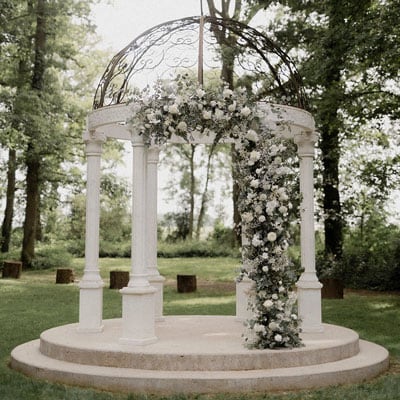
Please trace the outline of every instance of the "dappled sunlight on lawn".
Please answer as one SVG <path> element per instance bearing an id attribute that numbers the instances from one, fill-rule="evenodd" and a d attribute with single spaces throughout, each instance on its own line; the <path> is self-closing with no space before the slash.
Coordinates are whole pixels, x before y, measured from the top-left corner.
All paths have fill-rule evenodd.
<path id="1" fill-rule="evenodd" d="M 227 304 L 234 303 L 235 301 L 235 296 L 224 296 L 222 297 L 199 297 L 188 299 L 188 298 L 172 300 L 169 301 L 169 305 L 172 306 L 180 306 L 187 305 L 185 306 L 200 305 L 212 305 Z"/>

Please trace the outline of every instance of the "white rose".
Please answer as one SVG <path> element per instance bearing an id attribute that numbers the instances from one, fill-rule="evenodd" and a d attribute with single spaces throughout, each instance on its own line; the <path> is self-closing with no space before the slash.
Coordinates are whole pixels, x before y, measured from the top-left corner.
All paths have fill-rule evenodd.
<path id="1" fill-rule="evenodd" d="M 263 272 L 267 273 L 269 270 L 268 266 L 263 266 L 262 268 Z"/>
<path id="2" fill-rule="evenodd" d="M 216 107 L 217 103 L 217 102 L 213 100 L 213 101 L 210 102 L 211 107 Z"/>
<path id="3" fill-rule="evenodd" d="M 269 232 L 267 236 L 267 240 L 271 242 L 274 242 L 276 240 L 277 236 L 275 232 Z"/>
<path id="4" fill-rule="evenodd" d="M 261 215 L 258 219 L 260 223 L 262 223 L 266 221 L 266 219 L 264 215 Z"/>
<path id="5" fill-rule="evenodd" d="M 168 112 L 171 114 L 179 114 L 179 109 L 177 104 L 173 104 L 168 107 Z"/>
<path id="6" fill-rule="evenodd" d="M 271 298 L 274 300 L 278 300 L 278 298 L 279 298 L 277 294 L 273 293 L 275 294 L 272 294 Z"/>
<path id="7" fill-rule="evenodd" d="M 247 131 L 245 138 L 251 141 L 256 142 L 258 141 L 258 137 L 257 132 L 251 129 Z"/>
<path id="8" fill-rule="evenodd" d="M 261 153 L 257 151 L 256 152 L 255 150 L 250 153 L 250 159 L 256 161 L 260 159 L 261 155 Z"/>
<path id="9" fill-rule="evenodd" d="M 258 188 L 260 183 L 261 182 L 257 179 L 253 179 L 250 183 L 250 186 L 254 188 Z"/>
<path id="10" fill-rule="evenodd" d="M 264 242 L 257 237 L 254 237 L 252 240 L 252 244 L 254 247 L 258 247 L 262 245 L 263 243 Z"/>
<path id="11" fill-rule="evenodd" d="M 262 333 L 265 332 L 265 326 L 261 324 L 256 323 L 255 325 L 254 323 L 254 331 L 258 333 Z"/>
<path id="12" fill-rule="evenodd" d="M 268 259 L 268 253 L 264 252 L 263 254 L 262 252 L 262 258 L 264 259 Z M 263 271 L 266 272 L 268 272 L 268 267 L 266 266 L 264 267 L 263 267 Z M 265 267 L 266 269 L 265 271 L 264 269 Z"/>
<path id="13" fill-rule="evenodd" d="M 252 214 L 247 212 L 248 213 L 243 213 L 242 216 L 243 221 L 248 223 L 252 221 L 254 218 Z"/>
<path id="14" fill-rule="evenodd" d="M 203 111 L 202 115 L 203 117 L 203 119 L 210 120 L 212 116 L 212 115 L 211 111 Z"/>
<path id="15" fill-rule="evenodd" d="M 297 320 L 298 318 L 296 314 L 291 314 L 291 318 L 294 320 Z"/>
<path id="16" fill-rule="evenodd" d="M 233 91 L 230 89 L 226 88 L 222 91 L 224 92 L 222 93 L 224 98 L 225 98 L 229 97 L 233 95 Z"/>
<path id="17" fill-rule="evenodd" d="M 181 131 L 182 132 L 186 132 L 187 130 L 187 126 L 186 122 L 182 121 L 177 125 L 177 130 Z"/>
<path id="18" fill-rule="evenodd" d="M 284 215 L 286 215 L 288 210 L 286 206 L 283 206 L 279 207 L 279 212 L 283 214 Z"/>
<path id="19" fill-rule="evenodd" d="M 278 289 L 279 293 L 283 293 L 285 290 L 286 289 L 282 286 L 281 285 Z"/>
<path id="20" fill-rule="evenodd" d="M 279 329 L 279 325 L 275 322 L 270 322 L 268 326 L 269 329 L 273 331 L 277 330 Z"/>
<path id="21" fill-rule="evenodd" d="M 196 90 L 196 95 L 200 98 L 201 98 L 205 95 L 205 91 L 199 88 L 199 89 Z"/>
<path id="22" fill-rule="evenodd" d="M 281 342 L 282 340 L 282 336 L 279 334 L 277 334 L 274 336 L 274 340 L 277 342 Z"/>
<path id="23" fill-rule="evenodd" d="M 273 301 L 269 300 L 266 300 L 263 304 L 264 307 L 268 309 L 272 307 L 273 307 L 274 304 Z"/>
<path id="24" fill-rule="evenodd" d="M 267 195 L 264 193 L 262 193 L 259 197 L 261 201 L 263 201 L 267 200 Z"/>
<path id="25" fill-rule="evenodd" d="M 241 115 L 245 117 L 248 117 L 251 113 L 251 112 L 250 108 L 246 106 L 247 107 L 243 107 L 241 111 Z"/>

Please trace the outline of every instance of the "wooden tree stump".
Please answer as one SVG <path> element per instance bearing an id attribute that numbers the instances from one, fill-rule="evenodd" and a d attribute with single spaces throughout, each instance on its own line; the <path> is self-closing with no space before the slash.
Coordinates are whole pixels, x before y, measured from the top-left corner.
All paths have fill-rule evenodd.
<path id="1" fill-rule="evenodd" d="M 2 278 L 10 278 L 19 279 L 21 274 L 22 268 L 22 263 L 21 261 L 7 260 L 3 262 Z"/>
<path id="2" fill-rule="evenodd" d="M 197 289 L 197 284 L 196 275 L 177 275 L 177 289 L 179 293 L 184 293 L 195 292 Z"/>
<path id="3" fill-rule="evenodd" d="M 127 286 L 128 286 L 129 280 L 129 271 L 110 271 L 110 289 L 121 289 Z"/>
<path id="4" fill-rule="evenodd" d="M 343 289 L 344 291 L 343 281 L 339 279 L 328 278 L 326 279 L 321 279 L 321 284 L 322 282 L 323 286 L 321 290 L 321 297 L 325 299 L 343 299 Z"/>
<path id="5" fill-rule="evenodd" d="M 67 269 L 63 268 L 65 269 L 57 269 L 56 274 L 56 284 L 68 284 L 74 282 L 74 271 L 71 269 Z"/>

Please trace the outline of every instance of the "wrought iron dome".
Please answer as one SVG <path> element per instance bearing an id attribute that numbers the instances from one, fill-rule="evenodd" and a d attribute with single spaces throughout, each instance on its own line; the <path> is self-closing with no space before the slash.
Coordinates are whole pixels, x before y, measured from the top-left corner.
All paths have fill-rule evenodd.
<path id="1" fill-rule="evenodd" d="M 101 78 L 95 94 L 93 109 L 126 103 L 132 90 L 142 88 L 158 79 L 170 79 L 185 69 L 194 70 L 201 63 L 207 78 L 207 71 L 218 70 L 221 74 L 223 57 L 234 57 L 234 74 L 235 84 L 247 87 L 259 99 L 307 109 L 307 99 L 302 84 L 302 80 L 289 56 L 273 41 L 264 34 L 249 26 L 231 19 L 194 16 L 167 22 L 153 27 L 141 34 L 113 57 Z"/>

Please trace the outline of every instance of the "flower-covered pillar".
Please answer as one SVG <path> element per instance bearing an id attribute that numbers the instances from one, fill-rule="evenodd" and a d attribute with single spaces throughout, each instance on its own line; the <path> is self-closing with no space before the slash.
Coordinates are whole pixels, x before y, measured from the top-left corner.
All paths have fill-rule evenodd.
<path id="1" fill-rule="evenodd" d="M 155 297 L 155 317 L 156 321 L 163 321 L 163 285 L 165 278 L 160 275 L 157 265 L 157 207 L 158 185 L 159 146 L 151 146 L 148 148 L 147 161 L 146 210 L 146 255 L 145 259 L 149 282 L 157 291 Z"/>
<path id="2" fill-rule="evenodd" d="M 103 288 L 104 284 L 101 278 L 98 265 L 99 251 L 99 232 L 100 210 L 100 169 L 102 149 L 102 145 L 106 139 L 105 134 L 98 132 L 85 132 L 83 138 L 86 145 L 85 151 L 87 159 L 87 182 L 86 205 L 85 258 L 85 263 L 84 274 L 79 284 L 80 292 L 79 315 L 79 320 L 78 331 L 83 332 L 99 332 L 103 330 L 102 319 L 103 297 Z"/>
<path id="3" fill-rule="evenodd" d="M 303 332 L 322 332 L 323 328 L 321 318 L 321 284 L 318 280 L 315 267 L 315 238 L 314 215 L 314 193 L 313 170 L 314 147 L 317 140 L 317 134 L 314 132 L 304 132 L 294 135 L 294 140 L 298 148 L 298 153 L 300 161 L 300 189 L 302 198 L 300 207 L 301 223 L 301 265 L 304 270 L 297 283 L 298 303 L 299 315 L 302 321 L 302 328 Z"/>
<path id="4" fill-rule="evenodd" d="M 122 336 L 119 342 L 128 344 L 141 345 L 152 343 L 157 339 L 155 335 L 155 297 L 156 289 L 149 285 L 145 259 L 146 233 L 146 182 L 147 152 L 142 137 L 133 132 L 132 136 L 133 160 L 132 199 L 132 244 L 131 267 L 130 279 L 127 287 L 120 290 L 122 297 Z"/>

